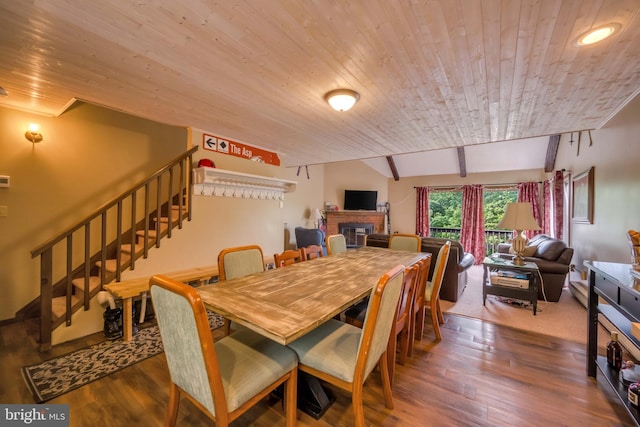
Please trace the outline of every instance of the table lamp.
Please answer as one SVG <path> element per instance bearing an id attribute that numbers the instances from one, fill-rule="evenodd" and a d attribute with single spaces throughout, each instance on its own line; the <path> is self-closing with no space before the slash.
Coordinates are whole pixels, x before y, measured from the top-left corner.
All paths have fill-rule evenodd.
<path id="1" fill-rule="evenodd" d="M 323 218 L 321 213 L 319 209 L 316 208 L 314 211 L 314 215 L 315 223 L 316 228 L 321 228 Z"/>
<path id="2" fill-rule="evenodd" d="M 516 255 L 512 261 L 514 265 L 522 266 L 524 263 L 523 253 L 527 243 L 527 238 L 522 234 L 526 230 L 539 230 L 541 229 L 533 216 L 530 202 L 518 202 L 516 203 L 508 203 L 506 208 L 505 215 L 497 226 L 497 228 L 512 229 L 516 231 L 516 235 L 513 239 L 512 243 L 512 247 Z"/>

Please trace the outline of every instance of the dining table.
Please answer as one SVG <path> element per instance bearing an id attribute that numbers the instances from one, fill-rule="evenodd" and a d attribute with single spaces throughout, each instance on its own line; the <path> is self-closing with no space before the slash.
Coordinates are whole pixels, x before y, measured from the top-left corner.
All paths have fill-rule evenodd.
<path id="1" fill-rule="evenodd" d="M 410 266 L 432 255 L 425 252 L 411 252 L 364 246 L 341 253 L 302 262 L 196 288 L 207 309 L 248 328 L 274 341 L 285 345 L 302 336 L 369 295 L 383 274 L 397 265 Z"/>

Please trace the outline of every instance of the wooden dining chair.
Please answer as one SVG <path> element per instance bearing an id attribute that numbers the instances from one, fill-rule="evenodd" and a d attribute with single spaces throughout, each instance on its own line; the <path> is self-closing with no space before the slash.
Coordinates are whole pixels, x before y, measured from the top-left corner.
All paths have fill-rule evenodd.
<path id="1" fill-rule="evenodd" d="M 265 266 L 263 253 L 261 247 L 257 245 L 248 245 L 222 249 L 218 256 L 218 272 L 220 281 L 241 277 L 263 271 L 265 270 Z"/>
<path id="2" fill-rule="evenodd" d="M 150 291 L 171 379 L 169 397 L 165 419 L 165 426 L 172 426 L 176 424 L 181 394 L 185 396 L 219 426 L 226 426 L 284 383 L 284 401 L 286 425 L 291 427 L 296 424 L 297 380 L 297 356 L 294 351 L 248 330 L 240 331 L 214 342 L 204 304 L 195 288 L 164 276 L 153 276 L 150 280 Z"/>
<path id="3" fill-rule="evenodd" d="M 417 264 L 405 269 L 402 289 L 397 306 L 390 337 L 388 343 L 387 354 L 390 383 L 393 384 L 396 358 L 401 365 L 405 365 L 406 357 L 408 353 L 410 334 L 410 317 L 412 309 L 412 304 L 420 265 Z M 399 351 L 395 351 L 399 348 Z"/>
<path id="4" fill-rule="evenodd" d="M 257 245 L 240 246 L 222 249 L 218 256 L 218 269 L 219 281 L 228 280 L 264 271 L 265 267 L 264 257 L 261 247 Z M 224 330 L 227 335 L 231 332 L 231 322 L 225 318 Z M 234 329 L 239 325 L 234 324 Z"/>
<path id="5" fill-rule="evenodd" d="M 335 235 L 330 235 L 326 237 L 326 242 L 327 254 L 330 255 L 346 252 L 347 248 L 345 236 L 341 234 L 333 234 Z"/>
<path id="6" fill-rule="evenodd" d="M 356 427 L 364 427 L 365 423 L 363 404 L 363 384 L 377 365 L 381 374 L 385 404 L 388 409 L 393 409 L 392 393 L 390 384 L 386 351 L 392 327 L 396 307 L 400 296 L 404 275 L 404 266 L 398 265 L 383 274 L 372 291 L 363 329 L 335 320 L 331 319 L 288 345 L 297 353 L 299 361 L 299 369 L 351 393 Z"/>
<path id="7" fill-rule="evenodd" d="M 300 248 L 297 250 L 286 250 L 280 253 L 274 254 L 274 260 L 276 268 L 279 268 L 296 263 L 301 262 L 306 260 L 305 256 Z"/>
<path id="8" fill-rule="evenodd" d="M 408 349 L 407 354 L 408 358 L 413 356 L 414 343 L 416 339 L 421 339 L 424 332 L 424 321 L 420 325 L 417 321 L 417 314 L 421 311 L 425 311 L 425 291 L 431 264 L 431 256 L 420 261 L 418 265 L 418 276 L 416 280 L 416 288 L 414 293 L 414 297 L 411 309 L 410 320 L 410 327 Z"/>
<path id="9" fill-rule="evenodd" d="M 306 260 L 310 260 L 325 256 L 323 255 L 323 249 L 321 245 L 308 245 L 310 246 L 303 247 L 299 250 L 301 250 L 303 254 L 303 258 Z"/>
<path id="10" fill-rule="evenodd" d="M 444 320 L 440 304 L 440 297 L 439 295 L 442 284 L 451 246 L 451 242 L 447 241 L 439 250 L 431 281 L 427 281 L 424 294 L 425 302 L 422 310 L 417 312 L 416 326 L 415 333 L 420 341 L 422 338 L 422 332 L 418 330 L 424 325 L 427 307 L 429 307 L 434 331 L 437 340 L 441 340 L 440 324 L 444 324 Z"/>
<path id="11" fill-rule="evenodd" d="M 422 239 L 419 235 L 413 234 L 392 234 L 389 239 L 389 249 L 402 250 L 412 252 L 420 252 L 422 244 Z"/>

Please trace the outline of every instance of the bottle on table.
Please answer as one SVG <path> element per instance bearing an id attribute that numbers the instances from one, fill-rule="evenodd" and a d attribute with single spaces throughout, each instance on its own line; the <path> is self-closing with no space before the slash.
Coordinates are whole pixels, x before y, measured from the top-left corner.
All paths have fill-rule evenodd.
<path id="1" fill-rule="evenodd" d="M 609 366 L 615 369 L 620 370 L 622 363 L 622 348 L 618 340 L 618 332 L 611 332 L 611 340 L 607 346 L 607 361 Z"/>

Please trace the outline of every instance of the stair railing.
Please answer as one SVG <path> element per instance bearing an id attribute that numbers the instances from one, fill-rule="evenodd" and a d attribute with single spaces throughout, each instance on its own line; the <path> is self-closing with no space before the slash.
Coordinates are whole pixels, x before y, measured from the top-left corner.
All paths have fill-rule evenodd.
<path id="1" fill-rule="evenodd" d="M 134 269 L 136 257 L 148 258 L 150 242 L 155 238 L 154 245 L 159 248 L 162 235 L 170 237 L 173 226 L 182 227 L 184 217 L 191 221 L 191 198 L 187 189 L 193 185 L 190 175 L 192 168 L 192 154 L 198 150 L 196 146 L 169 162 L 154 173 L 120 195 L 104 204 L 78 223 L 40 245 L 31 252 L 32 258 L 40 256 L 40 294 L 39 301 L 40 327 L 40 347 L 42 352 L 50 348 L 53 329 L 63 322 L 71 326 L 71 317 L 76 308 L 73 303 L 73 280 L 84 278 L 82 308 L 89 310 L 91 294 L 90 278 L 96 262 L 100 261 L 100 286 L 92 293 L 96 294 L 101 285 L 113 280 L 120 281 L 122 271 L 127 268 Z M 65 296 L 65 318 L 53 319 L 52 309 L 53 297 Z M 113 258 L 108 252 L 115 253 L 115 275 L 107 274 L 107 260 Z M 130 244 L 130 259 L 123 260 L 122 246 Z M 161 219 L 163 207 L 167 214 L 167 226 L 163 228 Z M 74 250 L 74 243 L 78 240 L 83 240 L 83 250 Z M 141 252 L 136 245 L 138 236 L 142 236 L 143 246 Z M 177 205 L 178 215 L 174 224 L 173 208 Z M 127 218 L 130 223 L 128 230 L 122 231 Z M 142 215 L 138 214 L 139 203 L 144 205 Z M 142 193 L 143 202 L 139 202 L 137 193 Z M 155 227 L 151 230 L 151 221 L 155 216 Z M 177 184 L 175 180 L 175 169 L 179 171 Z M 92 224 L 98 223 L 98 230 L 94 231 Z M 56 282 L 53 276 L 62 277 Z"/>

